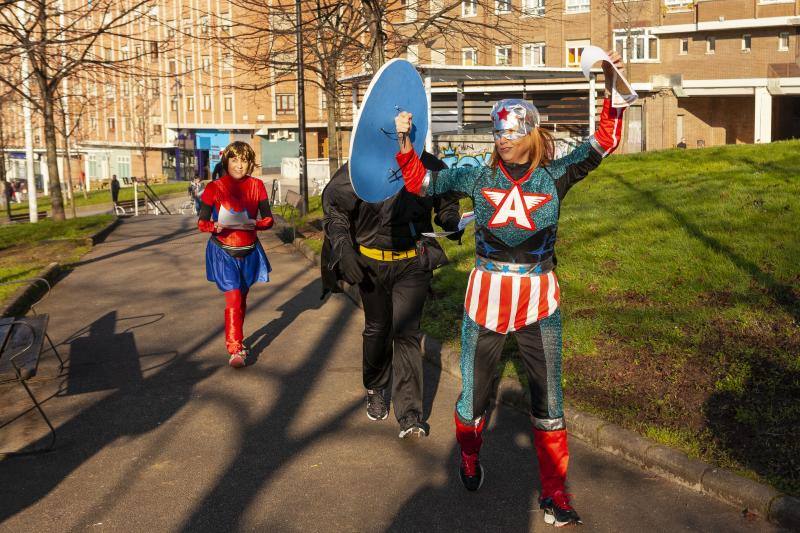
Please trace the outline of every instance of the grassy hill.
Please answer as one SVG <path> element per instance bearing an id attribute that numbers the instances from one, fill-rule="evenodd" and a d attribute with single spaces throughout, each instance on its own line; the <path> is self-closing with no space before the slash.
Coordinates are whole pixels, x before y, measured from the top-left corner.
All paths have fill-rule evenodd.
<path id="1" fill-rule="evenodd" d="M 565 357 L 565 395 L 568 402 L 704 459 L 769 482 L 786 491 L 800 494 L 800 301 L 800 141 L 755 146 L 733 146 L 686 151 L 680 150 L 612 157 L 568 194 L 563 204 L 557 249 L 564 321 Z M 424 326 L 429 333 L 457 345 L 467 275 L 473 264 L 474 244 L 470 233 L 461 247 L 445 242 L 453 264 L 435 273 L 434 298 L 426 307 Z M 513 357 L 515 347 L 509 342 L 505 374 L 523 373 Z"/>

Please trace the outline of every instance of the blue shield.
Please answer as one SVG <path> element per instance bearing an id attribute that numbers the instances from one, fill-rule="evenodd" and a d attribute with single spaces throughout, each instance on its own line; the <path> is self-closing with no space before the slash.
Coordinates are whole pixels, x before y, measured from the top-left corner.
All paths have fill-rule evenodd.
<path id="1" fill-rule="evenodd" d="M 399 149 L 394 120 L 399 111 L 412 112 L 413 120 L 410 138 L 416 152 L 420 155 L 424 149 L 428 126 L 428 105 L 424 85 L 414 66 L 406 60 L 394 59 L 385 64 L 374 76 L 365 94 L 351 138 L 349 170 L 351 182 L 357 195 L 366 202 L 375 203 L 388 199 L 403 188 L 403 179 L 395 157 Z"/>

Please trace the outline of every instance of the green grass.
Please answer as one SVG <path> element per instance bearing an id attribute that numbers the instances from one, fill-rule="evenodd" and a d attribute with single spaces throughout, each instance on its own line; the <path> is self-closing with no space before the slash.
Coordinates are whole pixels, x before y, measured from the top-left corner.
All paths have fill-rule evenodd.
<path id="1" fill-rule="evenodd" d="M 98 215 L 59 222 L 44 220 L 34 224 L 27 223 L 0 226 L 0 284 L 36 276 L 39 271 L 52 262 L 67 264 L 75 261 L 90 249 L 91 245 L 85 239 L 107 225 L 114 217 L 110 215 Z M 17 284 L 0 285 L 0 302 L 3 302 L 21 286 Z"/>
<path id="2" fill-rule="evenodd" d="M 110 190 L 94 190 L 87 193 L 87 198 L 84 198 L 83 193 L 76 191 L 74 195 L 76 207 L 111 203 L 111 195 Z M 187 182 L 169 182 L 171 183 L 151 185 L 156 194 L 160 196 L 175 193 L 186 193 L 189 183 Z M 133 200 L 133 187 L 125 187 L 120 189 L 119 201 Z M 50 196 L 40 196 L 38 199 L 39 210 L 46 210 L 51 211 Z M 19 204 L 12 204 L 12 212 L 16 214 L 28 212 L 28 205 L 26 200 Z M 68 203 L 64 210 L 69 211 Z M 138 194 L 142 195 L 141 190 Z"/>
<path id="3" fill-rule="evenodd" d="M 702 458 L 769 482 L 790 493 L 800 494 L 800 442 L 795 433 L 800 424 L 800 167 L 800 141 L 754 146 L 730 146 L 697 150 L 675 150 L 611 158 L 571 191 L 563 203 L 557 248 L 564 320 L 564 382 L 567 401 Z M 428 303 L 423 321 L 426 331 L 457 346 L 467 275 L 473 264 L 474 243 L 470 232 L 461 247 L 444 242 L 453 264 L 436 272 L 433 288 L 438 298 Z M 512 358 L 501 369 L 506 376 L 521 373 L 521 366 Z M 510 356 L 516 349 L 511 341 L 505 349 Z"/>

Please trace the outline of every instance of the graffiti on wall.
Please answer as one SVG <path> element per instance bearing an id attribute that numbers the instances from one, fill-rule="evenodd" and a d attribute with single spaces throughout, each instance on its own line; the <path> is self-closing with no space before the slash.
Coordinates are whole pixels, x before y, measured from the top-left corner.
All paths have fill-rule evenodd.
<path id="1" fill-rule="evenodd" d="M 490 161 L 492 152 L 481 146 L 475 147 L 468 145 L 453 146 L 449 145 L 445 147 L 440 147 L 440 157 L 445 164 L 450 168 L 474 167 L 487 166 Z"/>

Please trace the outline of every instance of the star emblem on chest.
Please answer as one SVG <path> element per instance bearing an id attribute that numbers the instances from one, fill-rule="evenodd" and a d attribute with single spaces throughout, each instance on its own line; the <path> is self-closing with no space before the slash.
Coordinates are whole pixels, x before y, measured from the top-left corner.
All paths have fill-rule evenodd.
<path id="1" fill-rule="evenodd" d="M 523 192 L 517 183 L 510 189 L 483 188 L 481 191 L 486 200 L 496 209 L 487 226 L 493 228 L 505 227 L 512 223 L 519 228 L 527 230 L 535 230 L 535 225 L 530 215 L 553 198 L 550 194 Z"/>

